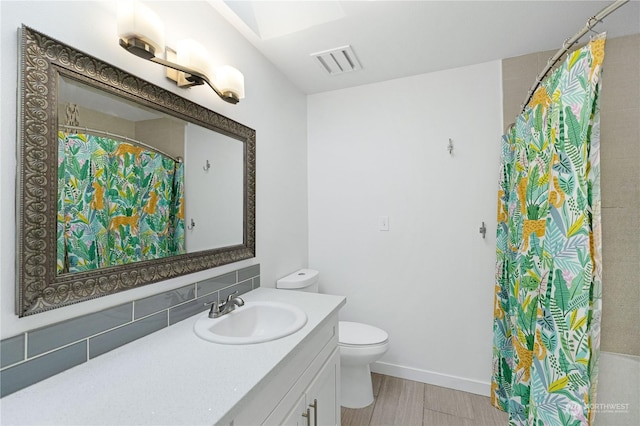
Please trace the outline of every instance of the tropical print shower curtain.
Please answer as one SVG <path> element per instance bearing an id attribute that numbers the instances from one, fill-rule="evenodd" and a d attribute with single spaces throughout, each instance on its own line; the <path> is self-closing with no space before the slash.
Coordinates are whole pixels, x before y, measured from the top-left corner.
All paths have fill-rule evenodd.
<path id="1" fill-rule="evenodd" d="M 499 182 L 496 279 L 495 293 L 493 369 L 491 395 L 492 404 L 509 413 L 509 423 L 516 425 L 586 425 L 592 423 L 597 380 L 601 303 L 601 254 L 599 166 L 599 113 L 598 102 L 605 38 L 602 34 L 572 54 L 539 87 L 509 133 L 503 137 L 501 169 Z"/>
<path id="2" fill-rule="evenodd" d="M 159 258 L 184 252 L 183 164 L 162 155 L 128 143 L 94 135 L 58 132 L 58 211 L 57 236 L 57 273 L 78 272 L 138 261 Z"/>

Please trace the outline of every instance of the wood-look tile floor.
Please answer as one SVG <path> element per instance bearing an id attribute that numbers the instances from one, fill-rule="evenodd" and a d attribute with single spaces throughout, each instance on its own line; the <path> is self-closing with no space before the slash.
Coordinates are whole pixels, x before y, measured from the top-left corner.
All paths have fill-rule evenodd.
<path id="1" fill-rule="evenodd" d="M 372 373 L 374 401 L 371 405 L 361 409 L 350 409 L 342 407 L 341 412 L 342 426 L 378 426 L 387 425 L 410 426 L 502 426 L 508 424 L 508 415 L 492 406 L 488 397 L 379 374 Z"/>

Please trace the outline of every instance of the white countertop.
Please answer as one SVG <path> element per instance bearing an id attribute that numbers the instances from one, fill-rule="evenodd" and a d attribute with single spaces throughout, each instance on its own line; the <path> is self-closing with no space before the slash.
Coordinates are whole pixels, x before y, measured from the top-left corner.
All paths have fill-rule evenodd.
<path id="1" fill-rule="evenodd" d="M 243 397 L 257 393 L 268 380 L 270 373 L 274 375 L 303 344 L 310 332 L 345 303 L 345 297 L 265 288 L 259 288 L 241 296 L 247 301 L 269 300 L 289 303 L 299 306 L 307 313 L 308 321 L 302 329 L 291 335 L 274 341 L 249 345 L 221 345 L 201 340 L 193 332 L 194 323 L 207 312 L 197 315 L 128 344 L 8 396 L 0 400 L 0 424 L 5 425 L 190 425 L 229 423 L 244 404 Z"/>

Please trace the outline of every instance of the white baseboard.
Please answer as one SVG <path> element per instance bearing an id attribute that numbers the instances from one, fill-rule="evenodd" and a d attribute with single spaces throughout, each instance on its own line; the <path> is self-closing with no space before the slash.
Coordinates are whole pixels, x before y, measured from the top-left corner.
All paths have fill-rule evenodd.
<path id="1" fill-rule="evenodd" d="M 490 382 L 486 382 L 424 370 L 382 362 L 376 362 L 371 364 L 371 371 L 378 373 L 410 380 L 472 393 L 485 396 L 490 396 Z"/>

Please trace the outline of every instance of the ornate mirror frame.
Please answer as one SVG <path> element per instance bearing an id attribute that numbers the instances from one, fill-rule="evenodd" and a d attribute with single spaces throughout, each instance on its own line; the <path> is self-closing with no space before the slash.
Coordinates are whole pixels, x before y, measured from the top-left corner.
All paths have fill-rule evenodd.
<path id="1" fill-rule="evenodd" d="M 16 313 L 21 317 L 34 314 L 156 282 L 250 258 L 255 257 L 255 153 L 256 131 L 170 92 L 23 25 L 20 30 L 18 131 L 17 211 L 17 270 Z M 243 243 L 238 245 L 109 267 L 88 272 L 58 275 L 56 270 L 57 182 L 57 130 L 58 126 L 57 87 L 59 74 L 126 99 L 237 139 L 244 144 L 244 196 Z"/>

